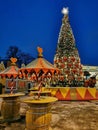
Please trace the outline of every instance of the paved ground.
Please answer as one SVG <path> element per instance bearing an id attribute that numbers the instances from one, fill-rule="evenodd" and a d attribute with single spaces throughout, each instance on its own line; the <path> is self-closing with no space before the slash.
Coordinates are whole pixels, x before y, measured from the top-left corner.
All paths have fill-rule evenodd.
<path id="1" fill-rule="evenodd" d="M 52 125 L 53 130 L 98 130 L 98 102 L 68 102 L 64 101 L 62 102 L 58 102 L 53 106 L 52 111 L 53 113 L 52 122 L 51 126 Z"/>
<path id="2" fill-rule="evenodd" d="M 98 101 L 57 101 L 57 102 L 53 104 L 52 109 L 52 120 L 51 124 L 52 130 L 98 130 Z M 1 123 L 0 126 L 0 130 L 25 130 L 25 117 L 24 117 L 20 119 L 22 120 L 13 123 L 7 124 L 9 123 Z M 23 103 L 22 102 L 20 112 L 23 116 L 28 108 L 29 107 L 25 104 Z"/>

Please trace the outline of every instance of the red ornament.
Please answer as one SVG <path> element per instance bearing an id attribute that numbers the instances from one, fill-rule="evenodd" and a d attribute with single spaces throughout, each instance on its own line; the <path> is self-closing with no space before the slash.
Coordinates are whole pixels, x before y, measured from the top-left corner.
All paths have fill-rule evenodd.
<path id="1" fill-rule="evenodd" d="M 60 59 L 58 59 L 58 62 L 62 62 L 62 60 Z"/>
<path id="2" fill-rule="evenodd" d="M 69 74 L 70 71 L 69 70 L 65 70 L 65 73 L 68 74 Z"/>
<path id="3" fill-rule="evenodd" d="M 83 73 L 82 71 L 79 72 L 81 76 Z"/>
<path id="4" fill-rule="evenodd" d="M 72 63 L 68 63 L 68 67 L 71 67 L 72 65 Z"/>
<path id="5" fill-rule="evenodd" d="M 62 81 L 64 80 L 64 76 L 62 74 L 60 77 L 61 82 Z"/>
<path id="6" fill-rule="evenodd" d="M 71 59 L 74 63 L 75 60 L 75 57 L 71 57 Z"/>
<path id="7" fill-rule="evenodd" d="M 63 61 L 67 61 L 67 57 L 62 58 L 65 60 Z"/>
<path id="8" fill-rule="evenodd" d="M 79 68 L 79 64 L 77 64 L 79 63 L 75 64 L 76 68 Z"/>
<path id="9" fill-rule="evenodd" d="M 82 65 L 80 65 L 79 68 L 82 69 Z"/>
<path id="10" fill-rule="evenodd" d="M 65 64 L 61 64 L 61 68 L 64 68 L 65 66 Z"/>
<path id="11" fill-rule="evenodd" d="M 72 70 L 74 74 L 75 73 L 78 71 L 75 69 Z"/>

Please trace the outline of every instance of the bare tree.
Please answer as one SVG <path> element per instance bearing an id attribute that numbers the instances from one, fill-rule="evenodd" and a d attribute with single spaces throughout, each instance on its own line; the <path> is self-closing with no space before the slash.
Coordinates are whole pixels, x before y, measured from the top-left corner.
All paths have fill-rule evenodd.
<path id="1" fill-rule="evenodd" d="M 33 59 L 34 61 L 34 57 L 28 53 L 23 52 L 16 46 L 10 46 L 7 51 L 6 54 L 7 61 L 8 59 L 9 61 L 11 57 L 13 57 L 17 58 L 17 64 L 20 68 L 21 64 L 23 64 L 24 62 L 25 65 L 32 61 Z"/>

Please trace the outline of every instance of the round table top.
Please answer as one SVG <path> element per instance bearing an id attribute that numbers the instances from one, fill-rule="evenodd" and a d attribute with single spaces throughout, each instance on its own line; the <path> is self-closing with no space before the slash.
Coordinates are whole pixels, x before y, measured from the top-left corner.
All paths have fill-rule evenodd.
<path id="1" fill-rule="evenodd" d="M 16 93 L 10 94 L 11 93 L 7 94 L 0 94 L 0 98 L 10 97 L 14 97 L 23 96 L 26 94 L 22 93 Z"/>
<path id="2" fill-rule="evenodd" d="M 51 103 L 57 101 L 58 99 L 54 97 L 46 96 L 42 96 L 38 99 L 37 97 L 36 99 L 32 97 L 33 98 L 26 99 L 23 101 L 24 103 L 35 104 L 42 104 Z"/>

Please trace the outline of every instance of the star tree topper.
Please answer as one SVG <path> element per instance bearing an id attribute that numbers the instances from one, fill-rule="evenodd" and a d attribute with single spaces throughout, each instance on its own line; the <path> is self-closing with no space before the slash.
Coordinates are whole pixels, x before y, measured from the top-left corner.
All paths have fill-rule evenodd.
<path id="1" fill-rule="evenodd" d="M 64 15 L 68 15 L 69 11 L 68 10 L 68 6 L 66 9 L 65 6 L 62 10 L 62 12 Z"/>

